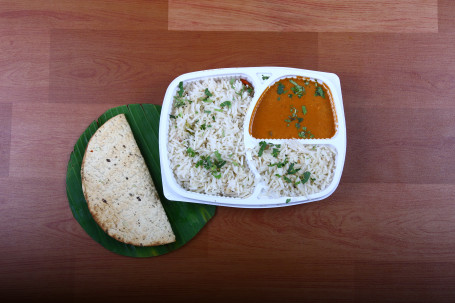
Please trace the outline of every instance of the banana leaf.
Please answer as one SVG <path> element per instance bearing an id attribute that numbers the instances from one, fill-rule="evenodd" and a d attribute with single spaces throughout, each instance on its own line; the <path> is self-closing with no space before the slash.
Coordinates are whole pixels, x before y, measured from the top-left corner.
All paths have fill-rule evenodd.
<path id="1" fill-rule="evenodd" d="M 159 156 L 159 146 L 158 137 L 161 106 L 150 104 L 132 104 L 113 108 L 108 110 L 96 120 L 92 122 L 79 138 L 69 159 L 66 180 L 66 188 L 69 204 L 74 217 L 85 231 L 97 242 L 110 251 L 121 255 L 133 257 L 148 257 L 162 255 L 177 249 L 181 247 L 193 238 L 215 214 L 216 207 L 214 206 L 167 200 L 163 195 Z M 97 224 L 92 217 L 83 194 L 80 173 L 83 156 L 89 140 L 99 127 L 109 119 L 121 113 L 125 114 L 151 175 L 176 237 L 176 242 L 170 244 L 152 247 L 142 247 L 122 243 L 107 235 Z"/>

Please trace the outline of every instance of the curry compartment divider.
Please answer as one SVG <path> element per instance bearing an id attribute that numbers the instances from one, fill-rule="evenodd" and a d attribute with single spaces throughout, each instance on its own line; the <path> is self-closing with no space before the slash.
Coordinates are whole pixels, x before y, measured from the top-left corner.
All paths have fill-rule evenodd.
<path id="1" fill-rule="evenodd" d="M 340 81 L 337 75 L 329 73 L 292 68 L 272 67 L 249 67 L 247 68 L 231 68 L 200 71 L 182 75 L 173 80 L 168 87 L 164 98 L 159 131 L 161 172 L 163 181 L 163 190 L 166 197 L 170 200 L 234 207 L 256 208 L 279 207 L 311 202 L 325 199 L 335 191 L 341 178 L 346 154 L 346 127 Z M 170 121 L 173 117 L 172 112 L 175 97 L 183 94 L 183 84 L 211 78 L 220 79 L 240 78 L 245 84 L 244 88 L 254 88 L 254 95 L 245 114 L 243 124 L 243 138 L 245 146 L 247 164 L 254 174 L 255 179 L 254 188 L 250 196 L 242 198 L 214 195 L 194 192 L 183 188 L 177 181 L 170 165 L 170 158 L 168 148 L 168 141 Z M 311 91 L 311 95 L 323 95 L 329 100 L 333 112 L 334 128 L 334 135 L 329 138 L 319 138 L 304 126 L 307 112 L 305 105 L 298 109 L 292 108 L 288 118 L 283 121 L 287 127 L 298 130 L 298 136 L 293 138 L 254 138 L 251 132 L 251 122 L 263 93 L 272 88 L 278 87 L 278 102 L 288 99 L 296 100 Z M 266 175 L 276 167 L 286 165 L 286 175 L 275 174 L 278 179 L 278 183 L 291 188 L 289 184 L 295 187 L 302 186 L 301 182 L 314 182 L 309 171 L 303 173 L 290 161 L 285 160 L 280 163 L 278 160 L 267 165 L 259 164 L 263 174 L 259 173 L 258 163 L 263 163 L 264 159 L 258 157 L 258 150 L 267 155 L 268 159 L 276 159 L 270 156 L 271 151 L 278 153 L 279 147 L 284 149 L 295 150 L 318 149 L 314 152 L 311 150 L 307 153 L 312 155 L 320 153 L 319 149 L 334 151 L 334 169 L 332 169 L 330 183 L 319 192 L 297 196 L 289 196 L 281 194 L 268 194 L 272 182 Z M 307 86 L 310 82 L 315 85 L 311 88 Z M 294 176 L 296 171 L 299 175 L 298 179 Z M 211 92 L 207 91 L 207 101 Z M 300 83 L 292 80 L 299 78 Z M 308 159 L 304 161 L 314 161 L 314 159 Z M 305 85 L 301 82 L 306 80 Z"/>

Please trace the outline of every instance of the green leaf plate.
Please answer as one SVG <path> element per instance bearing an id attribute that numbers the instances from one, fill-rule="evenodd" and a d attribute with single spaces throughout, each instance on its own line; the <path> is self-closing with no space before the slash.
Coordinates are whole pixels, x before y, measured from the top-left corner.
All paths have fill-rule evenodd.
<path id="1" fill-rule="evenodd" d="M 132 104 L 113 108 L 108 110 L 95 121 L 91 123 L 78 140 L 70 157 L 68 165 L 66 181 L 66 189 L 70 207 L 74 217 L 88 234 L 97 242 L 107 249 L 118 254 L 133 257 L 148 257 L 162 255 L 179 248 L 192 239 L 215 214 L 216 206 L 198 204 L 167 200 L 163 194 L 160 168 L 158 135 L 161 106 L 150 104 Z M 105 233 L 92 218 L 83 194 L 80 173 L 83 156 L 89 140 L 99 127 L 109 119 L 121 113 L 125 114 L 143 156 L 148 167 L 176 237 L 176 242 L 170 244 L 152 247 L 142 247 L 125 244 L 116 240 Z"/>

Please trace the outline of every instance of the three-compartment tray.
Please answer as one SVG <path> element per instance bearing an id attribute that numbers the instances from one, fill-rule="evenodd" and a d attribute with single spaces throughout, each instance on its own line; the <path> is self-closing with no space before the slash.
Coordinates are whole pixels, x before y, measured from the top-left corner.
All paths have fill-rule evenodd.
<path id="1" fill-rule="evenodd" d="M 316 201 L 327 198 L 336 190 L 342 175 L 346 152 L 346 128 L 340 81 L 336 74 L 292 68 L 274 67 L 248 67 L 246 68 L 231 68 L 207 70 L 184 74 L 174 79 L 168 87 L 164 98 L 160 121 L 159 138 L 161 171 L 163 183 L 163 190 L 167 199 L 173 200 L 222 206 L 250 208 L 264 208 L 288 206 Z M 255 93 L 247 111 L 243 125 L 243 133 L 247 163 L 256 177 L 255 187 L 252 194 L 245 198 L 240 198 L 202 194 L 186 190 L 179 185 L 171 169 L 168 151 L 168 141 L 170 118 L 174 97 L 177 93 L 178 88 L 180 82 L 186 83 L 211 78 L 229 78 L 233 77 L 246 79 L 254 88 Z M 334 136 L 328 139 L 280 139 L 266 140 L 275 143 L 294 143 L 306 145 L 321 145 L 330 146 L 335 152 L 335 168 L 331 182 L 326 188 L 319 192 L 303 196 L 293 197 L 285 196 L 279 197 L 263 195 L 266 184 L 252 163 L 252 150 L 262 139 L 253 138 L 249 131 L 250 120 L 254 112 L 255 107 L 263 92 L 270 86 L 281 79 L 290 78 L 298 76 L 311 79 L 325 85 L 330 91 L 332 98 L 331 102 L 334 113 L 336 131 Z"/>

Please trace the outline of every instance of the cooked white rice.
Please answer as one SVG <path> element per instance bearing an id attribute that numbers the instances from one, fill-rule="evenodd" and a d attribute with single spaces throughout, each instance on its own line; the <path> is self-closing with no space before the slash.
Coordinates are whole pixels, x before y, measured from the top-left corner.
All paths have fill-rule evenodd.
<path id="1" fill-rule="evenodd" d="M 183 84 L 184 93 L 179 97 L 179 89 L 176 93 L 170 119 L 168 147 L 171 168 L 177 181 L 184 189 L 194 192 L 213 195 L 244 198 L 248 196 L 254 191 L 255 179 L 246 161 L 243 133 L 244 117 L 252 98 L 239 79 L 221 78 L 210 78 Z M 202 164 L 204 157 L 209 157 L 212 164 L 217 158 L 227 162 L 222 167 L 215 171 Z M 211 97 L 205 92 L 207 88 Z M 229 105 L 224 101 L 230 101 Z"/>
<path id="2" fill-rule="evenodd" d="M 321 191 L 328 187 L 334 178 L 336 153 L 332 147 L 321 145 L 307 145 L 299 144 L 294 141 L 288 141 L 279 147 L 268 145 L 261 156 L 258 156 L 260 148 L 260 144 L 252 150 L 253 163 L 260 175 L 262 180 L 266 183 L 267 188 L 263 194 L 272 197 L 286 197 L 307 196 Z M 309 172 L 309 178 L 303 185 L 304 175 L 305 172 Z M 273 151 L 275 147 L 279 152 L 274 158 Z M 277 163 L 281 163 L 282 167 L 278 167 Z"/>

